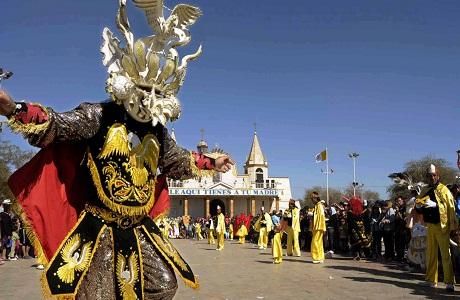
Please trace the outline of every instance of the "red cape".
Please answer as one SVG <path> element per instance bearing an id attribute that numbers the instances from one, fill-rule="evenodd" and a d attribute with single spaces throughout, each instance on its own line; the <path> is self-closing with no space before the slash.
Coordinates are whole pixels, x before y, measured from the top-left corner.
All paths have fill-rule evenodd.
<path id="1" fill-rule="evenodd" d="M 22 217 L 29 230 L 29 236 L 33 239 L 34 245 L 39 253 L 45 256 L 46 262 L 51 259 L 63 240 L 76 223 L 79 215 L 88 199 L 85 184 L 81 179 L 83 169 L 79 165 L 84 162 L 85 147 L 80 145 L 62 144 L 53 144 L 41 150 L 26 164 L 9 177 L 8 183 L 22 210 Z M 165 175 L 158 175 L 155 193 L 155 204 L 149 214 L 153 218 L 168 211 L 170 201 L 166 179 Z"/>

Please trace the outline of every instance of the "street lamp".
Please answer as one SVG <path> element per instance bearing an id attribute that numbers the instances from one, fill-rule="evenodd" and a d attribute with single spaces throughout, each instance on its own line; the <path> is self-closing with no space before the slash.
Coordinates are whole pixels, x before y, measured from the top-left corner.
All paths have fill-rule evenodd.
<path id="1" fill-rule="evenodd" d="M 358 183 L 356 180 L 356 161 L 359 156 L 359 153 L 354 152 L 347 155 L 351 158 L 353 162 L 353 184 L 352 182 L 353 190 L 353 196 L 356 196 L 356 189 L 358 185 Z"/>

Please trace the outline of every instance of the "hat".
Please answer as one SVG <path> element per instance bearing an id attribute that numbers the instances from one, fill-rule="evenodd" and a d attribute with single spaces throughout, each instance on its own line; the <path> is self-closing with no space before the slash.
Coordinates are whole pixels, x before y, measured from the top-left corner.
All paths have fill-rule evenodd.
<path id="1" fill-rule="evenodd" d="M 222 208 L 218 205 L 217 204 L 217 209 L 221 209 Z"/>
<path id="2" fill-rule="evenodd" d="M 11 200 L 10 199 L 6 199 L 1 203 L 4 204 L 8 205 L 12 204 Z"/>
<path id="3" fill-rule="evenodd" d="M 262 205 L 260 209 L 263 211 L 264 209 L 264 207 Z"/>
<path id="4" fill-rule="evenodd" d="M 427 170 L 427 173 L 430 174 L 437 174 L 437 169 L 435 165 L 434 164 L 430 164 L 430 165 Z"/>

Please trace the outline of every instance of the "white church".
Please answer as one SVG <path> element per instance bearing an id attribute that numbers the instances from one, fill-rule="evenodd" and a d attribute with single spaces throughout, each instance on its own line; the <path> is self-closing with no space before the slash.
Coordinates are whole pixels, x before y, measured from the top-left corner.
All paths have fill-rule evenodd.
<path id="1" fill-rule="evenodd" d="M 221 207 L 224 214 L 232 217 L 242 213 L 256 215 L 262 206 L 268 211 L 286 209 L 291 198 L 291 192 L 290 181 L 288 177 L 277 177 L 269 176 L 269 165 L 263 152 L 256 132 L 254 132 L 253 142 L 248 156 L 244 166 L 244 174 L 238 174 L 236 165 L 228 173 L 218 173 L 213 177 L 204 177 L 199 180 L 193 179 L 182 181 L 169 180 L 168 184 L 171 199 L 170 216 L 174 217 L 178 216 L 189 215 L 194 218 L 215 215 L 217 206 Z M 208 145 L 202 138 L 197 147 L 198 152 L 203 153 L 208 152 Z"/>

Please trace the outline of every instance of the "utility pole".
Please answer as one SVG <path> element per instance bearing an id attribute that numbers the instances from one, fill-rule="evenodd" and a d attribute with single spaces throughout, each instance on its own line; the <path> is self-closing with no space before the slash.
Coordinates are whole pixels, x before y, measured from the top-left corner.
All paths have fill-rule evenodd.
<path id="1" fill-rule="evenodd" d="M 349 154 L 349 158 L 351 158 L 353 162 L 353 184 L 352 182 L 353 190 L 353 196 L 356 196 L 356 189 L 358 185 L 358 183 L 356 180 L 356 161 L 359 156 L 359 153 L 354 152 Z"/>

